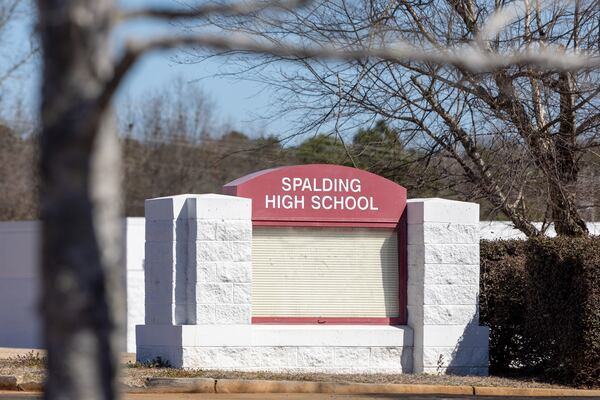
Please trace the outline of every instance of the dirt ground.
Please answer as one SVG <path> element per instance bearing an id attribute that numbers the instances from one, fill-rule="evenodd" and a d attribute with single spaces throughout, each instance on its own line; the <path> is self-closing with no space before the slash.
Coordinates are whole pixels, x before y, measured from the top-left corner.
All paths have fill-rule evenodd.
<path id="1" fill-rule="evenodd" d="M 134 354 L 124 353 L 121 357 L 122 366 L 121 371 L 121 380 L 124 385 L 142 387 L 147 377 L 207 377 L 217 379 L 258 379 L 343 382 L 378 383 L 431 384 L 452 385 L 486 386 L 557 388 L 565 386 L 550 384 L 537 381 L 533 378 L 524 378 L 518 379 L 493 376 L 485 377 L 467 377 L 447 375 L 405 374 L 390 375 L 380 374 L 369 375 L 361 374 L 332 375 L 328 374 L 304 373 L 300 374 L 288 373 L 244 372 L 205 370 L 184 370 L 136 364 Z M 21 382 L 42 382 L 45 375 L 45 352 L 38 350 L 0 348 L 0 375 L 18 375 Z"/>

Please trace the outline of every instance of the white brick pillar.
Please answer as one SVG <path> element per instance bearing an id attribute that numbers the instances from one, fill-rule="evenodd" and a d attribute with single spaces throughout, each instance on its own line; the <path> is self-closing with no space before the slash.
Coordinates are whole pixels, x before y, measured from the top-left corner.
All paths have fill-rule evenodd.
<path id="1" fill-rule="evenodd" d="M 140 361 L 154 360 L 159 357 L 175 367 L 194 367 L 196 360 L 190 353 L 189 349 L 199 345 L 210 346 L 235 332 L 248 337 L 251 320 L 251 252 L 252 242 L 251 199 L 213 194 L 198 195 L 180 195 L 147 200 L 145 204 L 146 222 L 145 285 L 145 324 L 136 326 L 136 358 Z"/>
<path id="2" fill-rule="evenodd" d="M 407 208 L 408 234 L 408 288 L 407 292 L 408 324 L 414 331 L 413 372 L 487 375 L 488 371 L 488 346 L 489 328 L 479 326 L 478 296 L 479 292 L 479 204 L 433 198 L 408 200 Z"/>
<path id="3" fill-rule="evenodd" d="M 182 195 L 146 200 L 146 257 L 145 261 L 146 317 L 146 325 L 168 324 L 177 325 L 212 324 L 249 324 L 251 319 L 251 247 L 252 233 L 250 200 L 244 198 L 211 194 L 199 195 Z"/>
<path id="4" fill-rule="evenodd" d="M 145 256 L 144 262 L 145 274 L 145 324 L 150 325 L 181 324 L 188 320 L 187 294 L 185 290 L 185 286 L 188 279 L 187 262 L 188 219 L 190 215 L 186 195 L 174 196 L 147 200 L 145 204 L 146 227 Z"/>
<path id="5" fill-rule="evenodd" d="M 191 282 L 192 297 L 195 301 L 194 305 L 193 324 L 251 324 L 251 282 L 252 274 L 251 257 L 252 239 L 251 200 L 245 198 L 211 194 L 195 196 L 187 200 L 195 211 L 194 218 L 189 220 L 190 227 L 189 246 L 189 269 L 195 272 L 194 282 Z"/>

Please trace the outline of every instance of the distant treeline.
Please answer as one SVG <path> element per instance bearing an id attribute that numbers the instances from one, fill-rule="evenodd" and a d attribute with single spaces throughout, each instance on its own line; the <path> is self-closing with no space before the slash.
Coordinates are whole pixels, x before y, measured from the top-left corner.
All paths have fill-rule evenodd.
<path id="1" fill-rule="evenodd" d="M 497 212 L 458 175 L 452 176 L 452 165 L 439 154 L 431 155 L 414 148 L 406 148 L 398 139 L 399 135 L 383 122 L 378 122 L 374 127 L 357 131 L 349 141 L 343 141 L 336 135 L 319 135 L 306 137 L 296 145 L 284 145 L 275 137 L 251 138 L 241 132 L 231 131 L 217 138 L 206 135 L 191 136 L 152 131 L 144 136 L 133 132 L 122 133 L 124 211 L 126 216 L 144 216 L 144 199 L 183 193 L 220 193 L 224 184 L 251 172 L 277 166 L 314 163 L 327 163 L 358 167 L 386 177 L 406 187 L 410 197 L 441 197 L 480 202 L 483 219 L 506 219 L 503 215 Z M 21 220 L 36 219 L 38 215 L 36 166 L 37 162 L 37 139 L 35 135 L 23 137 L 7 126 L 0 124 L 0 220 Z M 528 197 L 530 210 L 542 217 L 545 209 L 544 198 Z M 595 220 L 591 207 L 586 219 Z M 530 192 L 535 194 L 536 188 L 532 187 Z M 592 171 L 592 177 L 600 176 Z"/>
<path id="2" fill-rule="evenodd" d="M 276 137 L 250 138 L 243 133 L 232 131 L 219 138 L 204 137 L 192 140 L 179 135 L 139 137 L 123 134 L 122 147 L 124 164 L 123 169 L 124 210 L 127 216 L 144 216 L 144 199 L 183 193 L 220 193 L 224 184 L 248 173 L 277 166 L 312 163 L 326 163 L 339 164 L 366 169 L 391 179 L 408 188 L 412 197 L 439 195 L 443 190 L 448 197 L 452 194 L 440 186 L 436 187 L 436 174 L 425 165 L 420 165 L 417 152 L 405 149 L 384 123 L 379 123 L 372 129 L 358 131 L 350 143 L 344 143 L 335 136 L 321 135 L 310 137 L 295 146 L 283 146 Z M 37 140 L 36 136 L 22 137 L 6 126 L 0 127 L 0 220 L 24 220 L 37 218 L 37 180 L 36 176 Z"/>

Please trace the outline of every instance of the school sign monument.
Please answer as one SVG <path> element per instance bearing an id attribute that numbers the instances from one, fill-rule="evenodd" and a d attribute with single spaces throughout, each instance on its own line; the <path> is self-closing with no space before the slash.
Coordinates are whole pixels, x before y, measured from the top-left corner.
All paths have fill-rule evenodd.
<path id="1" fill-rule="evenodd" d="M 146 361 L 161 357 L 175 367 L 264 371 L 296 371 L 342 373 L 385 373 L 440 372 L 485 375 L 488 370 L 488 328 L 478 325 L 479 257 L 479 210 L 477 204 L 437 199 L 406 199 L 406 189 L 382 177 L 352 168 L 328 165 L 308 165 L 277 168 L 256 172 L 225 185 L 224 194 L 182 195 L 146 200 L 145 324 L 137 327 L 137 360 Z"/>

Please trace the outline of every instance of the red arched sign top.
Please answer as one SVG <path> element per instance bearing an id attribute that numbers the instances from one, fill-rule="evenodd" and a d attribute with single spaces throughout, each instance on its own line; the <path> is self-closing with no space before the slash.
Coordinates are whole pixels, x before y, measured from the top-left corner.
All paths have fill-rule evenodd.
<path id="1" fill-rule="evenodd" d="M 256 172 L 237 179 L 225 185 L 223 189 L 223 193 L 252 199 L 252 222 L 257 225 L 335 226 L 397 227 L 406 206 L 406 189 L 399 185 L 383 177 L 358 169 L 336 165 L 312 164 L 274 168 Z"/>

